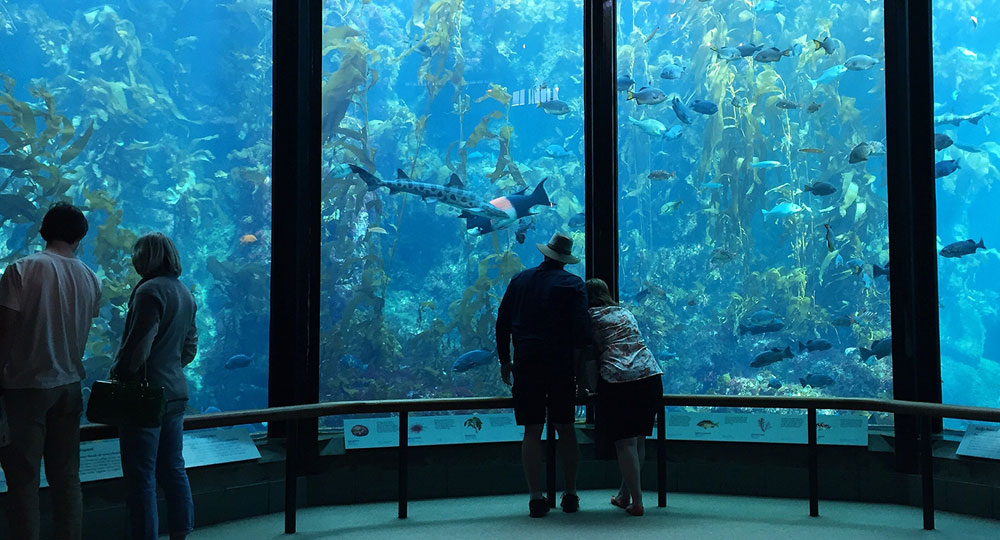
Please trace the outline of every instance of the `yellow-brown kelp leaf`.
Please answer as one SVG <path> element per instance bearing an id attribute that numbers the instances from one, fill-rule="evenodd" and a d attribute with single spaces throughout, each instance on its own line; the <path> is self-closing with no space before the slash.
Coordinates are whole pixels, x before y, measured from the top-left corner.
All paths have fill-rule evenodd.
<path id="1" fill-rule="evenodd" d="M 483 117 L 474 129 L 472 135 L 471 133 L 465 145 L 465 149 L 472 149 L 481 139 L 494 139 L 498 136 L 487 128 L 490 120 L 502 118 L 504 114 L 500 111 L 493 111 L 493 112 Z"/>
<path id="2" fill-rule="evenodd" d="M 2 82 L 4 87 L 4 92 L 11 94 L 13 91 L 16 83 L 15 79 L 3 73 L 0 73 L 0 82 Z"/>
<path id="3" fill-rule="evenodd" d="M 847 210 L 855 201 L 858 196 L 859 187 L 858 184 L 850 180 L 845 181 L 846 186 L 843 191 L 844 195 L 843 201 L 840 207 L 840 213 L 842 217 L 846 216 Z"/>
<path id="4" fill-rule="evenodd" d="M 474 100 L 478 103 L 491 98 L 496 100 L 506 107 L 508 104 L 512 96 L 508 93 L 507 93 L 505 88 L 495 83 L 491 83 L 490 88 L 483 96 Z"/>
<path id="5" fill-rule="evenodd" d="M 465 86 L 464 74 L 465 64 L 465 59 L 461 52 L 457 52 L 455 56 L 455 62 L 450 81 L 456 88 L 456 100 L 461 93 L 460 89 Z"/>
<path id="6" fill-rule="evenodd" d="M 28 138 L 35 138 L 35 127 L 34 112 L 29 105 L 12 97 L 11 95 L 4 93 L 0 93 L 0 106 L 5 105 L 10 109 L 10 114 L 13 124 L 18 127 L 26 134 Z"/>
<path id="7" fill-rule="evenodd" d="M 359 52 L 351 51 L 344 56 L 338 69 L 323 86 L 323 100 L 322 104 L 324 132 L 330 133 L 339 126 L 345 115 L 352 96 L 356 89 L 366 81 L 367 63 L 365 55 Z"/>
<path id="8" fill-rule="evenodd" d="M 35 112 L 27 103 L 18 101 L 15 103 L 17 103 L 20 115 L 20 125 L 27 136 L 32 138 L 36 136 L 36 131 Z"/>
<path id="9" fill-rule="evenodd" d="M 63 152 L 60 160 L 61 164 L 65 164 L 76 158 L 81 153 L 91 137 L 93 133 L 94 129 L 93 123 L 91 123 L 87 130 L 68 148 Z"/>
<path id="10" fill-rule="evenodd" d="M 39 169 L 39 163 L 33 159 L 18 155 L 0 154 L 0 168 L 9 169 L 16 175 L 23 176 L 18 174 L 24 171 Z"/>
<path id="11" fill-rule="evenodd" d="M 30 143 L 22 138 L 19 134 L 8 127 L 4 122 L 0 121 L 0 137 L 9 145 L 11 150 L 18 150 Z"/>
<path id="12" fill-rule="evenodd" d="M 45 88 L 36 87 L 29 89 L 29 94 L 46 102 L 47 116 L 49 120 L 56 118 L 55 99 Z"/>
<path id="13" fill-rule="evenodd" d="M 115 210 L 115 200 L 109 196 L 107 192 L 103 190 L 93 191 L 83 188 L 83 194 L 88 206 L 90 210 L 105 210 L 110 216 Z"/>
<path id="14" fill-rule="evenodd" d="M 350 37 L 362 36 L 361 32 L 349 26 L 332 27 L 325 31 L 323 37 L 323 54 L 324 56 L 341 45 Z"/>
<path id="15" fill-rule="evenodd" d="M 340 145 L 355 155 L 363 166 L 370 169 L 374 169 L 374 165 L 371 160 L 366 151 L 352 144 L 347 143 L 343 138 L 334 145 Z"/>
<path id="16" fill-rule="evenodd" d="M 348 38 L 363 35 L 360 31 L 352 27 L 344 25 L 346 26 L 332 27 L 328 28 L 324 33 L 323 39 L 325 45 L 327 45 L 346 40 Z"/>

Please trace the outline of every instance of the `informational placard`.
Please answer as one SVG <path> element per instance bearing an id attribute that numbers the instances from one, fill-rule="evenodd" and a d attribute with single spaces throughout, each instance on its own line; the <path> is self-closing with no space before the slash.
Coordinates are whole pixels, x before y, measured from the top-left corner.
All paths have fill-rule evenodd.
<path id="1" fill-rule="evenodd" d="M 666 419 L 666 439 L 671 440 L 693 440 L 803 444 L 808 441 L 807 424 L 807 414 L 753 413 L 706 413 L 668 412 Z M 863 417 L 827 415 L 817 415 L 817 441 L 821 444 L 834 445 L 867 446 L 868 442 L 867 419 Z"/>
<path id="2" fill-rule="evenodd" d="M 247 429 L 242 428 L 184 432 L 183 455 L 187 469 L 203 466 L 257 459 L 261 457 Z M 121 477 L 122 473 L 119 443 L 116 439 L 81 442 L 80 481 L 86 482 Z M 7 482 L 0 470 L 0 493 L 7 491 Z M 41 473 L 41 487 L 49 486 L 45 477 L 43 463 Z"/>
<path id="3" fill-rule="evenodd" d="M 967 429 L 956 452 L 957 455 L 992 459 L 1000 459 L 1000 425 L 994 424 L 971 424 Z"/>
<path id="4" fill-rule="evenodd" d="M 216 429 L 185 432 L 184 437 L 183 455 L 187 469 L 191 468 L 226 463 L 259 459 L 261 455 L 255 444 L 251 439 L 249 430 L 245 428 L 235 428 L 231 429 Z"/>
<path id="5" fill-rule="evenodd" d="M 409 416 L 408 443 L 414 446 L 519 441 L 523 438 L 524 428 L 516 425 L 513 413 L 488 413 L 490 414 L 431 415 Z M 396 415 L 379 417 L 345 420 L 345 446 L 346 450 L 397 446 L 399 441 L 399 420 Z"/>

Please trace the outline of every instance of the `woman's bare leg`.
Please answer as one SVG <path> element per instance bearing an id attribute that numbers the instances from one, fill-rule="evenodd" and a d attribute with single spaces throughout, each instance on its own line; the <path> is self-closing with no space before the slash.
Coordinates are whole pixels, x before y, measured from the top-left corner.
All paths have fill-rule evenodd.
<path id="1" fill-rule="evenodd" d="M 641 462 L 639 456 L 639 437 L 633 437 L 631 438 L 619 440 L 615 442 L 619 464 L 623 480 L 623 486 L 628 492 L 632 505 L 642 506 L 642 499 L 640 479 Z"/>

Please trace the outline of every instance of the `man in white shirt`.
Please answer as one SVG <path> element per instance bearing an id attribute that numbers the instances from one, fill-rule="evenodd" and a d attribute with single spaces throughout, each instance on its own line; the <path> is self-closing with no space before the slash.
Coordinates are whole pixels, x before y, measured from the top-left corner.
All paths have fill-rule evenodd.
<path id="1" fill-rule="evenodd" d="M 82 497 L 79 480 L 79 426 L 82 409 L 81 381 L 84 377 L 82 358 L 93 319 L 98 315 L 101 293 L 100 279 L 73 254 L 88 231 L 88 223 L 81 210 L 68 204 L 58 202 L 45 214 L 40 232 L 47 245 L 44 251 L 22 258 L 7 267 L 0 281 L 0 386 L 8 415 L 11 443 L 0 449 L 0 460 L 8 485 L 8 519 L 13 540 L 38 540 L 40 533 L 39 497 L 40 463 L 44 455 L 47 479 L 51 488 L 55 538 L 74 540 L 82 537 Z"/>

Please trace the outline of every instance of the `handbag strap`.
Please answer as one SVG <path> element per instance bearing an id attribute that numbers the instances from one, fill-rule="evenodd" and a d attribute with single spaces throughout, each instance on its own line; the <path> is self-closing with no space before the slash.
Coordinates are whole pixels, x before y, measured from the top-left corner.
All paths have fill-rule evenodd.
<path id="1" fill-rule="evenodd" d="M 151 275 L 142 278 L 132 289 L 128 302 L 129 310 L 131 311 L 132 304 L 136 292 L 140 286 L 151 279 L 159 276 L 157 275 Z M 142 385 L 147 386 L 148 384 L 147 366 L 148 358 L 143 363 L 143 376 L 141 381 Z M 122 335 L 122 344 L 124 346 L 125 334 Z"/>

